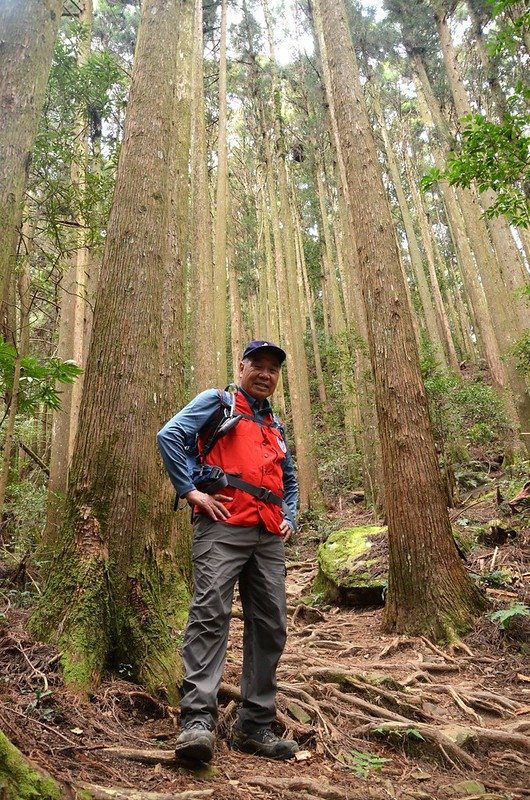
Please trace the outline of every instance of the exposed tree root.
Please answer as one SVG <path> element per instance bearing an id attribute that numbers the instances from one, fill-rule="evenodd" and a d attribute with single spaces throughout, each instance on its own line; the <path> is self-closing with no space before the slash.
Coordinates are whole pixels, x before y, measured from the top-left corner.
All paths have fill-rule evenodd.
<path id="1" fill-rule="evenodd" d="M 85 783 L 79 787 L 90 793 L 94 800 L 198 800 L 201 798 L 212 797 L 214 793 L 214 789 L 192 790 L 187 790 L 183 792 L 177 792 L 163 793 L 115 787 L 104 787 L 93 784 Z"/>
<path id="2" fill-rule="evenodd" d="M 243 776 L 241 780 L 247 785 L 263 787 L 265 789 L 275 789 L 283 792 L 287 791 L 292 792 L 310 792 L 312 797 L 321 798 L 325 800 L 365 800 L 368 798 L 382 798 L 383 796 L 380 792 L 376 793 L 370 792 L 369 787 L 364 786 L 358 790 L 353 789 L 345 791 L 337 787 L 333 787 L 324 784 L 313 779 L 300 777 L 292 778 L 279 778 L 268 776 L 259 776 L 249 777 Z"/>

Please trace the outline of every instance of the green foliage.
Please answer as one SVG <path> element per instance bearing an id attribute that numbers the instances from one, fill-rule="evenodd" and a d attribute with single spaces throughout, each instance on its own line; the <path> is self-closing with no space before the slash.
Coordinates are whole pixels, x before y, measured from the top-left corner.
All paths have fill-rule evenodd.
<path id="1" fill-rule="evenodd" d="M 526 376 L 530 375 L 530 330 L 527 329 L 520 338 L 510 350 L 510 354 L 514 357 L 517 369 L 522 375 Z"/>
<path id="2" fill-rule="evenodd" d="M 480 580 L 483 585 L 495 588 L 499 588 L 511 585 L 512 575 L 508 570 L 499 569 L 488 572 L 481 575 Z"/>
<path id="3" fill-rule="evenodd" d="M 530 607 L 521 602 L 513 602 L 508 608 L 488 613 L 486 616 L 495 623 L 498 623 L 503 630 L 508 630 L 511 622 L 518 617 L 530 617 Z"/>
<path id="4" fill-rule="evenodd" d="M 429 190 L 438 180 L 445 179 L 453 185 L 464 187 L 476 186 L 479 192 L 493 190 L 496 194 L 495 200 L 485 213 L 490 217 L 504 215 L 513 226 L 530 227 L 529 183 L 530 179 L 530 87 L 523 80 L 515 80 L 500 121 L 486 118 L 483 114 L 475 113 L 464 116 L 461 121 L 462 129 L 453 151 L 449 154 L 445 170 L 431 169 L 422 179 L 421 186 L 424 191 Z M 492 14 L 497 26 L 488 46 L 491 54 L 494 58 L 514 56 L 523 40 L 523 35 L 530 30 L 530 12 L 520 3 L 515 0 L 499 0 L 493 4 Z"/>
<path id="5" fill-rule="evenodd" d="M 530 137 L 529 132 L 530 112 L 508 114 L 500 124 L 489 121 L 481 114 L 472 114 L 463 118 L 464 125 L 461 142 L 458 150 L 451 153 L 448 158 L 446 169 L 442 175 L 453 185 L 469 188 L 474 182 L 481 193 L 491 189 L 497 193 L 497 197 L 486 213 L 490 217 L 504 215 L 512 224 L 523 227 L 530 227 L 530 204 L 527 191 L 530 178 Z M 530 99 L 530 92 L 525 90 L 526 99 Z"/>
<path id="6" fill-rule="evenodd" d="M 521 43 L 524 33 L 530 31 L 530 7 L 519 0 L 491 0 L 493 16 L 497 18 L 502 18 L 502 25 L 495 35 L 490 45 L 490 49 L 493 55 L 499 54 L 504 52 L 512 54 L 516 52 Z"/>
<path id="7" fill-rule="evenodd" d="M 19 482 L 13 482 L 9 486 L 4 507 L 4 518 L 6 522 L 6 527 L 4 533 L 4 540 L 9 548 L 10 552 L 15 558 L 21 556 L 25 553 L 34 551 L 42 536 L 43 522 L 46 516 L 47 487 L 36 484 L 31 480 L 27 479 Z"/>
<path id="8" fill-rule="evenodd" d="M 340 759 L 343 765 L 354 772 L 357 776 L 365 779 L 368 778 L 371 772 L 381 772 L 386 764 L 390 763 L 391 759 L 381 757 L 365 751 L 352 750 L 340 753 Z"/>
<path id="9" fill-rule="evenodd" d="M 57 358 L 46 358 L 40 360 L 33 356 L 26 356 L 21 359 L 21 372 L 18 403 L 20 413 L 33 413 L 42 405 L 55 409 L 60 409 L 60 395 L 56 384 L 71 384 L 83 372 L 73 361 L 62 361 Z M 0 336 L 0 393 L 5 394 L 12 389 L 17 355 L 15 348 Z"/>
<path id="10" fill-rule="evenodd" d="M 128 77 L 111 53 L 100 51 L 91 51 L 86 58 L 79 59 L 87 34 L 86 29 L 77 22 L 69 22 L 64 25 L 56 46 L 48 85 L 44 110 L 32 155 L 31 172 L 28 187 L 31 198 L 38 198 L 38 216 L 40 224 L 40 237 L 45 236 L 54 246 L 40 249 L 41 257 L 54 264 L 58 253 L 62 255 L 79 246 L 79 239 L 72 240 L 72 232 L 79 233 L 79 229 L 70 227 L 74 220 L 83 219 L 84 244 L 89 247 L 102 245 L 102 233 L 108 217 L 117 157 L 118 129 L 110 120 L 124 108 Z M 80 125 L 89 129 L 91 140 L 99 155 L 94 160 L 92 152 L 88 164 L 81 144 Z M 82 181 L 72 179 L 72 172 L 76 167 L 82 170 Z"/>
<path id="11" fill-rule="evenodd" d="M 429 408 L 436 441 L 440 452 L 446 454 L 454 463 L 466 463 L 470 457 L 469 447 L 479 447 L 489 449 L 497 453 L 503 449 L 503 442 L 509 429 L 507 418 L 501 401 L 492 388 L 478 376 L 473 378 L 465 377 L 443 368 L 439 365 L 430 348 L 425 347 L 421 363 L 425 386 L 429 399 Z"/>

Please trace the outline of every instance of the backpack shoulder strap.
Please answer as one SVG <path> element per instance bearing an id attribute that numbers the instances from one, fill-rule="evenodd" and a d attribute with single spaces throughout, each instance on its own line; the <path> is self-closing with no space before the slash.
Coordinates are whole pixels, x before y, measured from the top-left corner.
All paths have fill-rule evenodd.
<path id="1" fill-rule="evenodd" d="M 220 425 L 229 414 L 231 409 L 233 400 L 230 391 L 218 389 L 217 391 L 219 399 L 219 407 L 211 416 L 207 421 L 201 430 L 201 434 L 204 438 L 204 442 L 199 455 L 199 460 L 203 459 L 212 448 L 217 440 L 217 436 Z"/>

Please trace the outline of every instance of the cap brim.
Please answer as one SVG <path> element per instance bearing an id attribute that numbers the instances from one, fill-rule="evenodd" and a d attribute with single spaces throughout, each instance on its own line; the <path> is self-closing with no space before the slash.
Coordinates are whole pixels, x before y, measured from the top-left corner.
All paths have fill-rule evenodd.
<path id="1" fill-rule="evenodd" d="M 255 355 L 265 352 L 269 352 L 273 354 L 278 360 L 281 365 L 286 359 L 286 353 L 280 348 L 276 346 L 268 344 L 269 345 L 261 345 L 252 349 L 250 352 L 243 354 L 243 359 L 247 358 L 251 358 Z"/>

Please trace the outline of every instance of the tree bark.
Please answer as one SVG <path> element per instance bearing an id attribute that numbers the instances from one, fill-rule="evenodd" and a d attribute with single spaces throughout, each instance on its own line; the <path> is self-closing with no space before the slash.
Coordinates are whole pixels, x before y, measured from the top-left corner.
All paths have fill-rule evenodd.
<path id="1" fill-rule="evenodd" d="M 128 664 L 135 678 L 153 692 L 164 688 L 172 699 L 182 670 L 172 632 L 183 628 L 187 595 L 170 549 L 170 504 L 161 501 L 160 483 L 166 478 L 156 450 L 156 432 L 166 418 L 166 409 L 160 401 L 160 376 L 163 366 L 163 300 L 166 260 L 170 257 L 169 234 L 174 131 L 174 84 L 179 4 L 174 0 L 145 0 L 142 9 L 130 94 L 98 292 L 80 416 L 82 422 L 76 440 L 64 518 L 47 577 L 45 590 L 29 624 L 34 633 L 58 644 L 66 682 L 82 693 L 89 691 L 106 665 Z"/>
<path id="2" fill-rule="evenodd" d="M 224 386 L 227 382 L 227 345 L 226 322 L 227 284 L 227 226 L 228 204 L 227 155 L 227 59 L 226 55 L 227 21 L 227 0 L 222 0 L 221 7 L 220 55 L 219 64 L 219 109 L 217 162 L 217 180 L 213 267 L 214 333 L 214 340 L 216 360 L 217 385 Z"/>
<path id="3" fill-rule="evenodd" d="M 192 339 L 191 344 L 191 389 L 194 393 L 217 385 L 214 314 L 212 222 L 209 193 L 204 100 L 203 35 L 203 11 L 202 0 L 195 0 L 194 44 L 192 86 L 193 105 L 192 110 L 191 177 L 191 218 L 193 222 L 191 239 L 191 287 L 190 298 Z"/>
<path id="4" fill-rule="evenodd" d="M 52 60 L 55 43 L 59 27 L 63 0 L 26 0 L 22 3 L 17 0 L 3 0 L 0 9 L 0 60 L 2 67 L 0 74 L 0 117 L 2 121 L 0 128 L 0 297 L 2 297 L 14 263 L 17 236 L 16 230 L 21 220 L 23 194 L 28 172 L 31 153 L 44 101 L 45 91 Z"/>
<path id="5" fill-rule="evenodd" d="M 389 531 L 389 587 L 385 616 L 386 627 L 401 632 L 424 633 L 434 638 L 454 638 L 469 628 L 475 616 L 483 607 L 483 598 L 464 570 L 453 539 L 430 425 L 425 392 L 421 379 L 413 329 L 390 212 L 362 92 L 343 0 L 328 0 L 324 11 L 322 0 L 315 0 L 313 6 L 320 19 L 328 56 L 332 91 L 358 249 L 362 289 L 367 315 L 369 347 L 375 384 L 375 395 L 382 446 Z"/>

